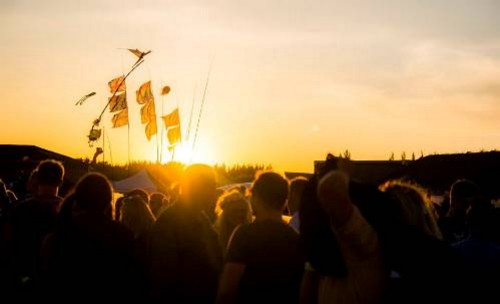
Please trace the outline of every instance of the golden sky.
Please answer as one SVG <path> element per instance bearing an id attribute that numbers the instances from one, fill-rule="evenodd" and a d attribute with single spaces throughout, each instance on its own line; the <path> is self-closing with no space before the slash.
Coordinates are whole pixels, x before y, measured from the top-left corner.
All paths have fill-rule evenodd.
<path id="1" fill-rule="evenodd" d="M 349 148 L 354 159 L 387 159 L 392 151 L 396 154 L 460 152 L 499 148 L 500 138 L 500 2 L 455 0 L 375 1 L 265 1 L 261 0 L 169 1 L 44 1 L 0 0 L 0 98 L 2 108 L 0 142 L 36 145 L 75 157 L 91 157 L 94 150 L 88 147 L 86 137 L 92 121 L 99 113 L 109 97 L 107 82 L 126 71 L 134 61 L 133 56 L 120 48 L 136 48 L 153 51 L 127 81 L 131 135 L 131 159 L 155 159 L 156 139 L 147 142 L 139 116 L 139 106 L 135 101 L 135 89 L 150 79 L 157 94 L 163 84 L 171 85 L 172 91 L 163 101 L 164 114 L 179 105 L 185 135 L 194 91 L 196 95 L 196 117 L 209 64 L 213 62 L 212 73 L 193 160 L 215 163 L 270 163 L 280 170 L 312 171 L 312 160 L 323 158 L 326 152 L 339 152 Z M 127 160 L 127 128 L 110 129 L 110 113 L 104 115 L 106 159 L 121 163 Z M 73 105 L 81 96 L 92 91 L 98 92 L 81 107 Z M 161 97 L 156 95 L 157 114 L 162 112 Z"/>

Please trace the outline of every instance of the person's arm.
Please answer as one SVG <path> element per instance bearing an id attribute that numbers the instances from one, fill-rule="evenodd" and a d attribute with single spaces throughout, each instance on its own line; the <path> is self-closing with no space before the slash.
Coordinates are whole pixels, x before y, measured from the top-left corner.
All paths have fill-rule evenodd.
<path id="1" fill-rule="evenodd" d="M 223 269 L 220 281 L 219 286 L 216 303 L 219 304 L 229 304 L 236 303 L 237 297 L 237 293 L 240 281 L 244 273 L 245 269 L 245 265 L 239 263 L 229 262 L 225 264 Z"/>
<path id="2" fill-rule="evenodd" d="M 348 221 L 353 213 L 353 205 L 349 196 L 348 189 L 349 182 L 348 177 L 346 174 L 340 171 L 334 171 L 327 174 L 319 181 L 317 191 L 319 199 L 323 207 L 330 217 L 332 225 L 335 228 L 344 226 Z"/>

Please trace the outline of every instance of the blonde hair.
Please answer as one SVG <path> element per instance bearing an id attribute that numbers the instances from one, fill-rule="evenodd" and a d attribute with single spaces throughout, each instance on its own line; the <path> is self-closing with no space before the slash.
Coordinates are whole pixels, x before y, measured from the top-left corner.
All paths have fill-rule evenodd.
<path id="1" fill-rule="evenodd" d="M 425 233 L 438 239 L 444 239 L 438 226 L 432 203 L 428 198 L 424 189 L 420 186 L 416 184 L 400 181 L 389 181 L 381 187 L 381 190 L 394 196 L 399 208 L 401 217 L 406 223 L 416 227 Z"/>
<path id="2" fill-rule="evenodd" d="M 149 207 L 143 199 L 138 196 L 132 196 L 124 199 L 123 204 L 121 208 L 120 221 L 131 230 L 136 238 L 141 236 L 145 234 L 149 230 L 156 220 L 154 216 Z"/>
<path id="3" fill-rule="evenodd" d="M 236 209 L 240 207 L 244 206 L 247 212 L 244 223 L 248 223 L 252 221 L 252 216 L 250 204 L 243 194 L 242 194 L 237 190 L 234 189 L 227 192 L 220 196 L 217 202 L 216 208 L 217 218 L 214 226 L 216 231 L 218 232 L 221 243 L 225 248 L 228 244 L 229 240 L 235 228 L 228 220 L 227 211 Z"/>

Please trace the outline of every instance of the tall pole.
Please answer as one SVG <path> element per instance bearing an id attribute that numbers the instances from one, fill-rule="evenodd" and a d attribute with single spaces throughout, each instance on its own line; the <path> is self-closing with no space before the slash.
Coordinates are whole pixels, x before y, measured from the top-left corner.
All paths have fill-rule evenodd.
<path id="1" fill-rule="evenodd" d="M 197 123 L 194 137 L 193 142 L 193 147 L 192 151 L 194 152 L 199 128 L 203 110 L 204 105 L 210 76 L 212 67 L 212 63 L 211 61 L 209 68 L 207 76 L 206 82 L 202 99 L 201 103 L 200 110 Z"/>
<path id="2" fill-rule="evenodd" d="M 103 132 L 102 147 L 103 161 L 103 165 L 105 162 L 105 129 L 103 126 Z"/>

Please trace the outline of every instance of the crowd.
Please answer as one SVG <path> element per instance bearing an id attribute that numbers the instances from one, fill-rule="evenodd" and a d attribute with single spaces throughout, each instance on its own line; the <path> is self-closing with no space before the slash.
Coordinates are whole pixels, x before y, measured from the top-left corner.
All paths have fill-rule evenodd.
<path id="1" fill-rule="evenodd" d="M 380 186 L 366 185 L 353 180 L 336 158 L 330 156 L 310 179 L 298 178 L 289 181 L 279 174 L 268 171 L 257 175 L 250 189 L 236 188 L 220 191 L 216 187 L 216 178 L 211 167 L 198 164 L 187 167 L 177 187 L 168 193 L 148 193 L 138 188 L 115 200 L 111 184 L 103 174 L 91 173 L 83 176 L 71 192 L 64 197 L 58 195 L 64 176 L 64 168 L 61 163 L 51 160 L 42 161 L 29 177 L 27 194 L 19 197 L 0 182 L 0 297 L 4 303 L 41 300 L 50 302 L 103 301 L 134 301 L 160 303 L 403 303 L 444 302 L 499 303 L 500 297 L 496 289 L 500 282 L 500 212 L 472 181 L 459 180 L 450 188 L 450 199 L 441 206 L 433 205 L 423 187 L 400 181 L 390 181 Z"/>

